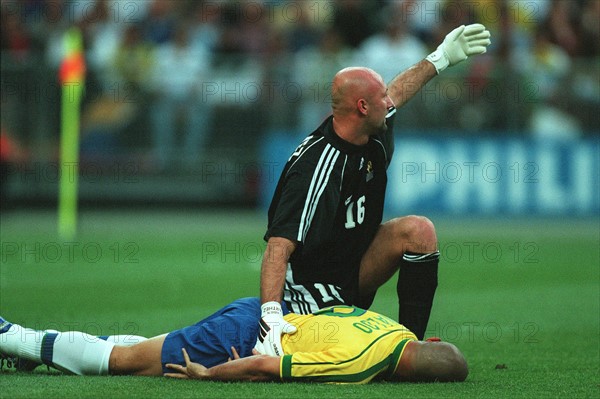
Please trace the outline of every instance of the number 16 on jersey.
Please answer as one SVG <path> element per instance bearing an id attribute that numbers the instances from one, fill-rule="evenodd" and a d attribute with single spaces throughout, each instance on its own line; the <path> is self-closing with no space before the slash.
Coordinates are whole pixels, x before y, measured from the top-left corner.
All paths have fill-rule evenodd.
<path id="1" fill-rule="evenodd" d="M 365 216 L 365 202 L 366 198 L 363 194 L 356 202 L 351 202 L 347 205 L 346 218 L 345 228 L 350 229 L 355 228 L 358 222 L 359 225 L 363 223 Z M 354 208 L 356 203 L 356 218 Z"/>

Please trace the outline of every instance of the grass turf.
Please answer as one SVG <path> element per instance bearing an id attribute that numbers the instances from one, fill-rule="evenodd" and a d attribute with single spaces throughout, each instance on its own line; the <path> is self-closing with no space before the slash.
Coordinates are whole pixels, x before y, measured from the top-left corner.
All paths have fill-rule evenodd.
<path id="1" fill-rule="evenodd" d="M 33 374 L 0 372 L 0 396 L 9 398 L 60 397 L 261 397 L 387 397 L 401 395 L 407 397 L 594 397 L 600 396 L 599 363 L 600 315 L 600 231 L 598 220 L 469 220 L 433 219 L 437 227 L 443 261 L 440 268 L 440 282 L 427 334 L 455 343 L 464 353 L 470 365 L 469 379 L 462 384 L 402 384 L 376 383 L 363 386 L 258 383 L 218 383 L 135 377 L 69 377 L 40 367 Z M 55 236 L 55 217 L 51 214 L 14 212 L 1 216 L 0 312 L 6 319 L 34 328 L 53 328 L 61 330 L 83 330 L 92 334 L 136 334 L 153 336 L 197 321 L 237 297 L 257 295 L 264 223 L 262 215 L 247 214 L 144 212 L 101 213 L 89 212 L 82 214 L 78 239 L 66 243 Z M 394 280 L 380 289 L 372 309 L 394 318 L 398 315 Z"/>

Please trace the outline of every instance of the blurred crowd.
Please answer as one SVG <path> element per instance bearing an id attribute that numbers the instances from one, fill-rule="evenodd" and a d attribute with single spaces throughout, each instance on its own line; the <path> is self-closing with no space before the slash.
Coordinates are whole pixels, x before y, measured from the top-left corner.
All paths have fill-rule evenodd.
<path id="1" fill-rule="evenodd" d="M 64 55 L 63 34 L 70 26 L 78 26 L 83 34 L 87 67 L 87 98 L 83 113 L 84 145 L 94 149 L 119 145 L 151 148 L 158 166 L 167 166 L 175 156 L 183 162 L 192 162 L 210 143 L 242 139 L 248 135 L 274 132 L 310 132 L 329 112 L 329 84 L 336 71 L 348 65 L 369 65 L 389 81 L 395 74 L 428 55 L 456 25 L 480 22 L 492 32 L 492 45 L 488 53 L 443 74 L 406 107 L 400 126 L 405 129 L 451 130 L 469 133 L 502 131 L 510 133 L 572 137 L 599 132 L 600 0 L 241 0 L 1 0 L 1 25 L 3 130 L 17 130 L 27 84 L 11 91 L 16 79 L 51 81 Z M 39 125 L 56 126 L 56 117 L 48 116 Z"/>

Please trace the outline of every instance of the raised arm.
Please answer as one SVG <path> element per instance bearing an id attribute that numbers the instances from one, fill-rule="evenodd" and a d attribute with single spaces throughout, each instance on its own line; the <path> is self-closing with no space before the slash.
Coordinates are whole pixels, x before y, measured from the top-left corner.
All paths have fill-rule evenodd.
<path id="1" fill-rule="evenodd" d="M 408 101 L 430 80 L 448 67 L 455 65 L 465 60 L 470 56 L 485 53 L 490 41 L 490 34 L 482 24 L 472 24 L 467 26 L 462 25 L 449 33 L 435 51 L 430 54 L 423 60 L 396 76 L 388 85 L 388 94 L 398 109 Z"/>
<path id="2" fill-rule="evenodd" d="M 397 75 L 388 85 L 388 94 L 396 107 L 399 108 L 407 102 L 428 82 L 434 77 L 436 76 L 436 70 L 433 64 L 427 60 L 423 60 Z"/>

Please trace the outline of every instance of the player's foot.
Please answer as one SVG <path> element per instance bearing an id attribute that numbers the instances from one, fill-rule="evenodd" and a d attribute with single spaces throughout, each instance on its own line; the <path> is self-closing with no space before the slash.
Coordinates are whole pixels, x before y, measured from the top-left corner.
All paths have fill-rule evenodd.
<path id="1" fill-rule="evenodd" d="M 32 372 L 36 368 L 42 364 L 31 360 L 24 359 L 17 357 L 12 357 L 4 354 L 0 354 L 0 370 L 5 368 L 9 369 L 13 368 L 19 372 Z"/>
<path id="2" fill-rule="evenodd" d="M 18 351 L 19 343 L 23 344 L 16 338 L 19 334 L 10 333 L 6 334 L 9 330 L 16 329 L 18 333 L 23 333 L 23 328 L 17 325 L 14 325 L 2 317 L 0 315 L 0 369 L 14 369 L 21 372 L 30 372 L 42 364 L 41 359 L 37 359 L 31 360 L 14 355 L 20 351 Z M 27 330 L 27 335 L 31 335 L 31 333 L 35 333 L 34 339 L 41 339 L 41 338 L 45 332 L 31 330 Z M 47 332 L 54 332 L 54 330 L 47 330 Z"/>
<path id="3" fill-rule="evenodd" d="M 0 370 L 4 370 L 5 368 L 9 369 L 13 368 L 14 363 L 14 359 L 9 357 L 8 356 L 1 353 L 0 354 Z"/>

